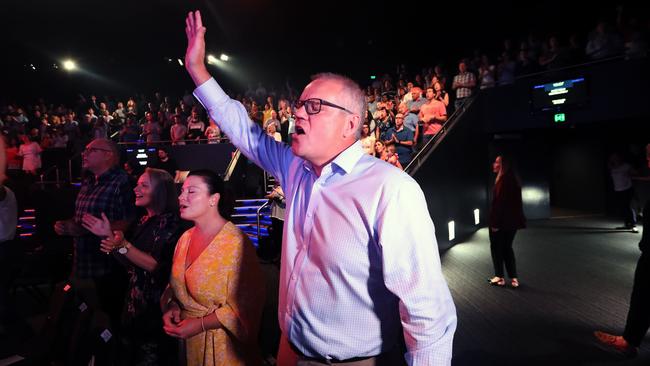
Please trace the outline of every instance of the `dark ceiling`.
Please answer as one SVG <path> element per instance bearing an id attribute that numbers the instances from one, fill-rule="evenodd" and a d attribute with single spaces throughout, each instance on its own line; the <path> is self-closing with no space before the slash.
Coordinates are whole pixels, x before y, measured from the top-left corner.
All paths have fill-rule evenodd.
<path id="1" fill-rule="evenodd" d="M 4 73 L 15 76 L 15 71 L 33 63 L 40 68 L 46 68 L 66 57 L 73 57 L 86 68 L 94 70 L 104 78 L 115 79 L 114 73 L 126 74 L 146 70 L 155 70 L 169 58 L 182 58 L 185 45 L 184 18 L 188 10 L 201 9 L 208 30 L 207 39 L 209 50 L 215 53 L 225 52 L 232 56 L 232 65 L 247 77 L 246 82 L 259 79 L 279 81 L 290 75 L 298 80 L 311 73 L 326 70 L 341 72 L 355 76 L 393 72 L 397 63 L 406 63 L 417 67 L 444 62 L 452 68 L 459 57 L 470 54 L 475 48 L 496 55 L 504 38 L 522 38 L 531 32 L 543 37 L 551 33 L 569 34 L 574 29 L 584 36 L 602 16 L 614 19 L 615 5 L 576 4 L 557 1 L 531 4 L 523 1 L 495 1 L 478 4 L 456 1 L 401 2 L 311 1 L 229 0 L 214 1 L 202 0 L 111 0 L 102 1 L 60 0 L 54 1 L 32 0 L 2 0 L 0 10 L 4 20 L 0 24 L 0 35 L 6 48 L 3 57 Z"/>

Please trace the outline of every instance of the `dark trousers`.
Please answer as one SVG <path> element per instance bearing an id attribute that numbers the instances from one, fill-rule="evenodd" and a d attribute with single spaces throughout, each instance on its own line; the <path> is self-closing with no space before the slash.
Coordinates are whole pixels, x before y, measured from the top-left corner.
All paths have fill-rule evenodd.
<path id="1" fill-rule="evenodd" d="M 617 208 L 617 212 L 623 219 L 626 227 L 631 227 L 636 225 L 636 215 L 634 210 L 632 209 L 631 204 L 634 194 L 633 187 L 623 191 L 614 191 L 616 202 Z"/>
<path id="2" fill-rule="evenodd" d="M 494 267 L 495 276 L 500 277 L 504 277 L 504 262 L 509 278 L 516 278 L 517 274 L 515 258 L 513 248 L 513 241 L 517 230 L 510 230 L 500 229 L 494 233 L 491 229 L 489 234 L 491 254 Z"/>
<path id="3" fill-rule="evenodd" d="M 101 310 L 105 312 L 109 317 L 113 331 L 119 331 L 126 290 L 128 286 L 128 278 L 123 270 L 117 270 L 103 276 L 93 278 L 97 296 L 98 304 Z"/>
<path id="4" fill-rule="evenodd" d="M 637 265 L 635 272 L 633 287 L 626 324 L 623 336 L 629 344 L 638 347 L 650 327 L 650 253 L 642 253 Z"/>

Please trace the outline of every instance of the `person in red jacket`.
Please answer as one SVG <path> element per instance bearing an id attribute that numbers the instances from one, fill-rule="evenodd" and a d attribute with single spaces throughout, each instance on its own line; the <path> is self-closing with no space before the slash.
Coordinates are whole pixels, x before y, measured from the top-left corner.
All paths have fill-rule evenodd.
<path id="1" fill-rule="evenodd" d="M 504 271 L 504 263 L 513 288 L 519 287 L 515 258 L 513 248 L 513 240 L 518 229 L 525 228 L 526 221 L 523 212 L 521 185 L 515 171 L 511 160 L 505 154 L 496 157 L 492 167 L 493 172 L 497 174 L 493 191 L 492 203 L 489 216 L 489 234 L 492 259 L 496 276 L 488 280 L 491 285 L 505 286 Z"/>

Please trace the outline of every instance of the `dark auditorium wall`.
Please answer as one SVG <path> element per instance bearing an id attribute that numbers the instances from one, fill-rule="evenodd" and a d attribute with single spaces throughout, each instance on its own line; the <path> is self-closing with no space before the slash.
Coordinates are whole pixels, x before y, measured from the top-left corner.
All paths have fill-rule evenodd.
<path id="1" fill-rule="evenodd" d="M 619 60 L 571 68 L 566 70 L 550 72 L 538 76 L 519 79 L 515 84 L 484 90 L 481 95 L 485 126 L 487 133 L 493 133 L 542 128 L 554 128 L 553 112 L 532 112 L 530 104 L 530 91 L 532 86 L 577 77 L 585 77 L 588 84 L 590 101 L 582 107 L 567 107 L 560 111 L 566 113 L 567 120 L 566 125 L 576 125 L 612 121 L 634 120 L 641 117 L 650 118 L 650 110 L 647 106 L 650 95 L 650 70 L 647 66 L 648 59 L 635 60 Z"/>
<path id="2" fill-rule="evenodd" d="M 493 141 L 492 148 L 497 150 L 502 143 L 517 151 L 521 175 L 525 185 L 535 182 L 532 191 L 524 187 L 524 201 L 528 192 L 537 195 L 536 189 L 546 190 L 547 207 L 540 206 L 535 208 L 525 204 L 526 213 L 538 218 L 550 216 L 550 206 L 601 213 L 607 212 L 609 183 L 606 168 L 607 154 L 636 140 L 650 140 L 650 135 L 647 122 L 650 118 L 650 110 L 647 106 L 650 99 L 650 71 L 647 67 L 647 59 L 635 60 L 620 59 L 551 72 L 537 76 L 517 80 L 515 84 L 482 91 L 475 107 L 482 110 L 484 128 L 488 136 L 497 136 Z M 533 112 L 530 105 L 531 86 L 576 77 L 586 77 L 589 90 L 589 102 L 582 106 L 564 108 L 558 111 L 565 113 L 567 121 L 563 124 L 554 124 L 553 115 L 557 111 Z M 514 139 L 499 139 L 498 136 L 518 136 Z"/>
<path id="3" fill-rule="evenodd" d="M 437 241 L 440 249 L 444 250 L 465 239 L 475 232 L 480 226 L 484 226 L 487 219 L 487 191 L 486 187 L 488 160 L 487 140 L 481 130 L 476 128 L 481 122 L 480 108 L 469 108 L 465 114 L 463 119 L 451 129 L 440 144 L 413 176 L 422 188 L 426 198 L 429 211 L 435 225 Z M 448 224 L 449 220 L 454 220 L 456 237 L 453 241 L 449 241 Z M 480 211 L 480 225 L 474 225 L 474 211 L 477 207 Z"/>

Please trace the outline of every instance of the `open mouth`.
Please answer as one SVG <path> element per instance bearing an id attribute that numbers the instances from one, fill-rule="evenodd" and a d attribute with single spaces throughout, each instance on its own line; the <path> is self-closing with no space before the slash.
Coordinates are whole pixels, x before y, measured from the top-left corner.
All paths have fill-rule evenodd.
<path id="1" fill-rule="evenodd" d="M 302 127 L 296 126 L 295 127 L 295 134 L 298 135 L 304 135 L 305 133 L 304 129 Z"/>

